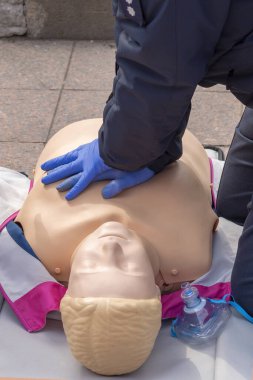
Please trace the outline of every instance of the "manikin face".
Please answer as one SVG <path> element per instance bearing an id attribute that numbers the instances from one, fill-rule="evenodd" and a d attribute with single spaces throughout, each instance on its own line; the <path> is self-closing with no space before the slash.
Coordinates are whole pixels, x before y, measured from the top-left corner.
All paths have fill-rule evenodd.
<path id="1" fill-rule="evenodd" d="M 72 265 L 68 288 L 68 294 L 73 297 L 106 297 L 119 298 L 146 299 L 156 297 L 160 295 L 159 289 L 155 284 L 155 273 L 158 268 L 158 262 L 147 253 L 142 241 L 133 231 L 128 229 L 120 223 L 116 222 L 106 222 L 81 242 L 72 256 Z"/>

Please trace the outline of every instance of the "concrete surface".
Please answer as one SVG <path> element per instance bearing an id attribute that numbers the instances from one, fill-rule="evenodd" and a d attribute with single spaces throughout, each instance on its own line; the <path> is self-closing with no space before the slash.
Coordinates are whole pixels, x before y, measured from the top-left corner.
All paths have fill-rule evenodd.
<path id="1" fill-rule="evenodd" d="M 83 42 L 75 41 L 52 41 L 28 40 L 23 38 L 0 39 L 0 165 L 18 170 L 26 171 L 30 175 L 38 157 L 44 145 L 52 134 L 66 125 L 77 120 L 94 117 L 101 117 L 105 102 L 111 90 L 114 73 L 114 43 L 110 41 Z M 226 152 L 231 141 L 235 127 L 243 113 L 243 106 L 228 92 L 220 85 L 207 90 L 199 87 L 194 95 L 192 111 L 189 123 L 189 129 L 195 133 L 202 143 L 220 145 Z"/>
<path id="2" fill-rule="evenodd" d="M 24 0 L 0 0 L 0 37 L 6 37 L 14 35 L 22 35 L 26 33 L 26 22 L 24 12 Z"/>
<path id="3" fill-rule="evenodd" d="M 44 0 L 25 0 L 27 31 L 29 37 L 34 38 L 84 39 L 109 39 L 113 38 L 113 27 L 114 23 L 112 13 L 112 9 L 111 0 Z"/>

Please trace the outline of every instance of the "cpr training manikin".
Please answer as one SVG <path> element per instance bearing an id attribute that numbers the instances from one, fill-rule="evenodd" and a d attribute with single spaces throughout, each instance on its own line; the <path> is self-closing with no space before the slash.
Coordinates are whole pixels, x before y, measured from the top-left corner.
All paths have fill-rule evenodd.
<path id="1" fill-rule="evenodd" d="M 212 209 L 210 170 L 209 160 L 202 146 L 190 132 L 186 131 L 183 140 L 183 155 L 180 160 L 168 166 L 148 182 L 125 191 L 114 198 L 105 200 L 101 194 L 102 182 L 93 183 L 77 198 L 69 202 L 65 200 L 64 193 L 56 191 L 55 184 L 46 186 L 41 183 L 43 172 L 39 166 L 47 160 L 65 153 L 96 138 L 102 119 L 93 119 L 74 123 L 64 128 L 51 138 L 40 155 L 35 171 L 33 186 L 14 222 L 8 223 L 0 236 L 0 244 L 10 247 L 8 253 L 21 249 L 32 268 L 24 280 L 28 284 L 22 295 L 16 297 L 11 306 L 27 330 L 36 331 L 43 327 L 39 315 L 60 307 L 64 328 L 70 348 L 75 357 L 88 369 L 102 375 L 117 375 L 132 372 L 141 366 L 150 355 L 160 328 L 162 313 L 165 318 L 166 314 L 162 309 L 161 294 L 169 294 L 179 289 L 182 282 L 196 280 L 210 269 L 212 258 L 212 237 L 219 221 Z M 2 292 L 9 301 L 10 286 L 2 285 Z M 29 302 L 24 303 L 26 291 L 30 295 Z M 33 287 L 38 296 L 31 298 Z M 35 306 L 38 299 L 41 305 Z M 13 265 L 13 261 L 9 261 L 8 265 Z M 19 239 L 14 238 L 18 233 Z"/>

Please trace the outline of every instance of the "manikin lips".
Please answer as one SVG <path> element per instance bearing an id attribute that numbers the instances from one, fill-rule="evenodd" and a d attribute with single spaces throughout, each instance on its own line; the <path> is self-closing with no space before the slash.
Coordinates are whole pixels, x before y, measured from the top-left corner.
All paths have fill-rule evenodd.
<path id="1" fill-rule="evenodd" d="M 118 222 L 106 222 L 99 228 L 98 233 L 99 238 L 108 237 L 117 237 L 126 240 L 128 240 L 131 235 L 128 230 L 122 224 Z"/>
<path id="2" fill-rule="evenodd" d="M 99 239 L 106 237 L 117 237 L 125 240 L 129 240 L 123 235 L 119 234 L 114 234 L 116 233 L 111 234 L 107 233 L 109 234 L 104 234 L 100 236 L 99 235 Z"/>

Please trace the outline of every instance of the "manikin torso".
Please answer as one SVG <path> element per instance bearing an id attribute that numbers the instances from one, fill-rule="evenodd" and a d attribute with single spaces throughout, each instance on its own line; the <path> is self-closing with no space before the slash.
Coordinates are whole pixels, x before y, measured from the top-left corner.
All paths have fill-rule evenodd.
<path id="1" fill-rule="evenodd" d="M 48 142 L 39 159 L 35 170 L 34 185 L 16 219 L 22 226 L 26 238 L 39 258 L 51 274 L 59 281 L 68 281 L 71 267 L 70 259 L 78 244 L 89 234 L 105 222 L 112 221 L 121 222 L 149 242 L 158 254 L 160 263 L 160 273 L 155 280 L 161 289 L 171 289 L 184 281 L 193 280 L 200 276 L 208 270 L 211 264 L 212 242 L 212 235 L 217 223 L 217 217 L 211 207 L 210 176 L 209 162 L 203 147 L 190 133 L 186 132 L 183 141 L 184 153 L 181 159 L 168 167 L 149 181 L 134 188 L 125 191 L 113 199 L 106 200 L 101 197 L 101 189 L 105 182 L 93 183 L 80 195 L 76 199 L 69 202 L 65 200 L 64 193 L 59 193 L 56 189 L 56 184 L 45 186 L 41 183 L 42 171 L 39 166 L 47 160 L 56 156 L 61 155 L 75 148 L 96 138 L 101 119 L 94 119 L 75 123 L 62 129 Z"/>

